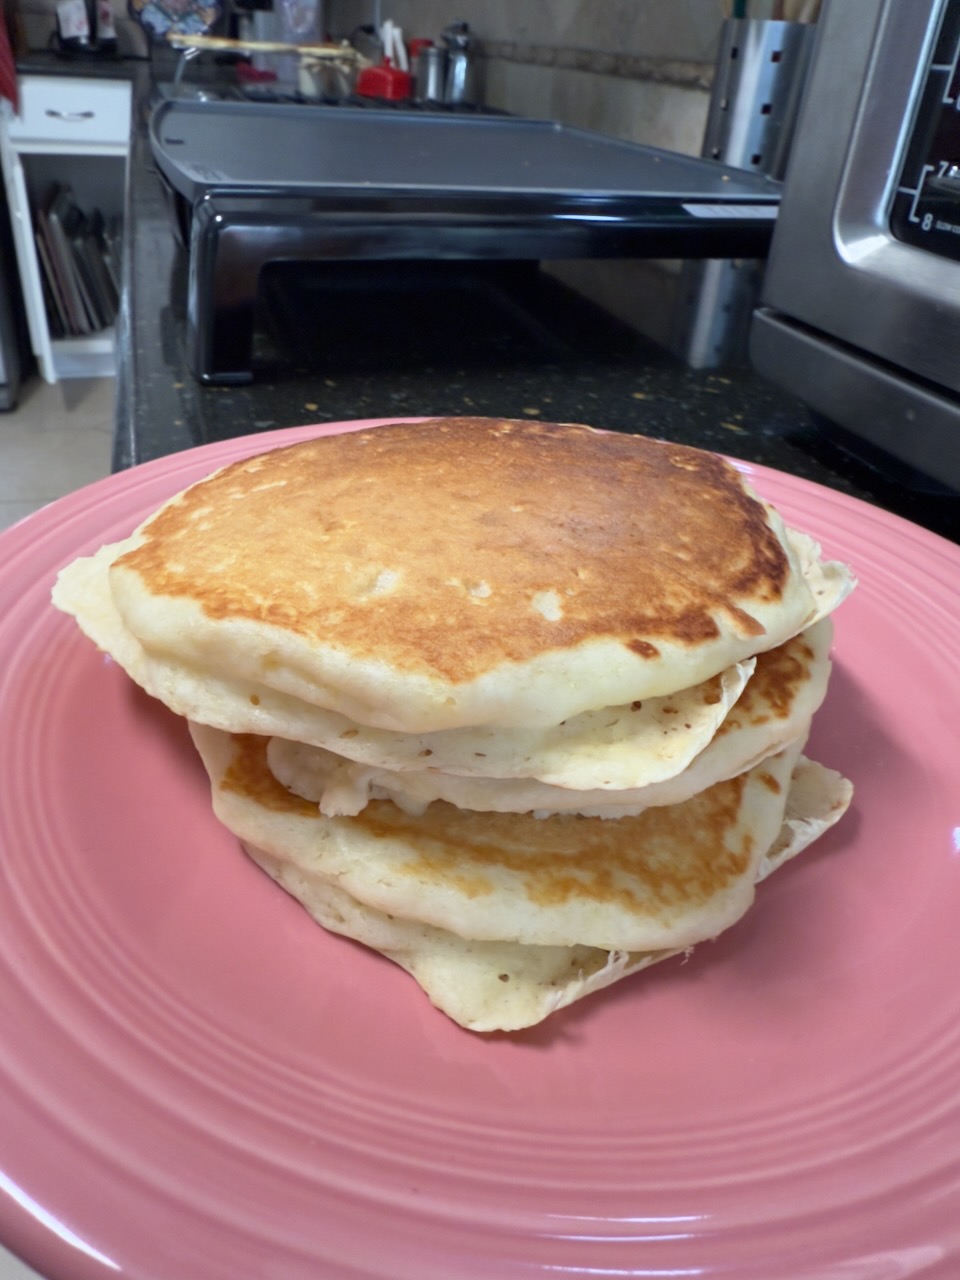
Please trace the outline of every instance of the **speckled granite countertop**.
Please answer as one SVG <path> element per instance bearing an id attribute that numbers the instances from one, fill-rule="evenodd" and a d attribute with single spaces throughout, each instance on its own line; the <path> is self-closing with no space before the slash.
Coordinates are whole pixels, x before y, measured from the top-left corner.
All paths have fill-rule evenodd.
<path id="1" fill-rule="evenodd" d="M 136 103 L 128 191 L 127 303 L 120 327 L 120 370 L 114 468 L 120 469 L 188 447 L 245 434 L 263 433 L 266 447 L 271 429 L 317 422 L 400 415 L 492 415 L 586 422 L 599 427 L 645 433 L 720 451 L 798 475 L 881 505 L 960 541 L 959 498 L 918 492 L 853 459 L 825 437 L 804 407 L 744 369 L 716 372 L 691 370 L 659 348 L 628 333 L 588 304 L 535 271 L 444 265 L 427 270 L 396 267 L 324 269 L 327 274 L 278 268 L 268 279 L 255 345 L 255 380 L 244 387 L 203 387 L 189 374 L 185 357 L 186 255 L 174 236 L 171 212 L 153 166 L 146 129 L 151 100 L 151 67 L 133 67 Z"/>

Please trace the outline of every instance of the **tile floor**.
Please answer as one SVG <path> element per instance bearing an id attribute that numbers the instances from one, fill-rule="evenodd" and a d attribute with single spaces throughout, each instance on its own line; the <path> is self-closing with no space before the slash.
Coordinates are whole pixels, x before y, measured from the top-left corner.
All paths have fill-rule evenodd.
<path id="1" fill-rule="evenodd" d="M 23 387 L 16 409 L 0 414 L 0 530 L 47 503 L 109 473 L 113 430 L 114 381 L 110 378 L 69 380 L 50 386 L 34 375 Z"/>
<path id="2" fill-rule="evenodd" d="M 24 385 L 16 409 L 0 415 L 0 530 L 50 501 L 109 473 L 113 423 L 114 383 L 112 379 L 73 380 L 51 386 L 34 376 Z M 0 1247 L 0 1280 L 42 1280 L 37 1274 Z"/>

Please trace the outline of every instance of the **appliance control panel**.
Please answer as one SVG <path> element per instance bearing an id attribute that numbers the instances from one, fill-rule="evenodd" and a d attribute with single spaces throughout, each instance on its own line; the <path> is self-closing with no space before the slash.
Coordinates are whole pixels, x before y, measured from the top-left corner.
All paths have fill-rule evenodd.
<path id="1" fill-rule="evenodd" d="M 950 259 L 960 260 L 960 0 L 944 0 L 939 28 L 923 78 L 914 118 L 910 130 L 890 208 L 889 225 L 894 238 Z"/>

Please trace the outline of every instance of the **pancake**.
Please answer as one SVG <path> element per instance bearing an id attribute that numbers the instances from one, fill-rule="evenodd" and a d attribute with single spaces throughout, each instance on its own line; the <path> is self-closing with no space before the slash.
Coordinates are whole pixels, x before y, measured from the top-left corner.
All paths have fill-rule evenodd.
<path id="1" fill-rule="evenodd" d="M 793 772 L 781 832 L 758 866 L 757 880 L 759 884 L 808 847 L 845 814 L 853 798 L 853 785 L 839 773 L 801 756 Z"/>
<path id="2" fill-rule="evenodd" d="M 231 732 L 277 735 L 306 745 L 327 748 L 356 761 L 385 768 L 422 769 L 426 760 L 437 770 L 480 776 L 535 776 L 558 786 L 645 786 L 682 771 L 709 742 L 754 672 L 755 658 L 745 660 L 689 690 L 619 708 L 603 708 L 582 713 L 556 726 L 497 730 L 485 725 L 418 735 L 374 728 L 267 688 L 210 674 L 189 673 L 173 660 L 149 655 L 124 626 L 109 591 L 110 547 L 63 570 L 55 588 L 57 606 L 77 617 L 86 635 L 122 666 L 130 677 L 176 712 Z"/>
<path id="3" fill-rule="evenodd" d="M 706 745 L 687 762 L 671 739 L 676 735 L 681 747 L 691 745 L 690 723 L 681 720 L 683 700 L 673 696 L 658 700 L 658 731 L 667 737 L 672 767 L 656 754 L 656 738 L 650 745 L 647 774 L 637 770 L 644 763 L 636 743 L 628 741 L 627 761 L 615 759 L 619 737 L 607 743 L 611 778 L 622 777 L 625 764 L 642 785 L 622 788 L 589 786 L 598 779 L 591 769 L 577 775 L 576 742 L 567 744 L 568 785 L 552 786 L 533 778 L 466 777 L 446 773 L 438 762 L 445 753 L 425 748 L 419 759 L 420 769 L 388 770 L 346 762 L 339 755 L 297 742 L 273 737 L 267 750 L 270 769 L 286 788 L 318 804 L 327 816 L 358 814 L 371 798 L 389 798 L 409 812 L 418 813 L 433 801 L 442 800 L 464 809 L 538 814 L 567 813 L 613 818 L 631 816 L 649 807 L 678 804 L 719 781 L 735 776 L 810 730 L 810 721 L 826 695 L 830 670 L 829 652 L 833 629 L 832 619 L 826 618 L 788 642 L 758 657 L 755 672 Z M 446 734 L 416 736 L 413 742 L 434 744 Z M 622 717 L 629 717 L 630 709 L 617 709 Z M 488 754 L 498 760 L 495 745 Z"/>
<path id="4" fill-rule="evenodd" d="M 555 726 L 503 729 L 481 726 L 410 735 L 362 725 L 334 712 L 317 712 L 312 727 L 324 741 L 316 744 L 355 763 L 387 771 L 448 774 L 487 779 L 534 778 L 557 787 L 620 789 L 648 785 L 681 772 L 710 741 L 754 673 L 757 659 L 748 659 L 690 689 L 622 706 L 585 711 Z"/>
<path id="5" fill-rule="evenodd" d="M 556 725 L 574 715 L 690 689 L 742 661 L 785 641 L 808 625 L 845 575 L 803 562 L 779 516 L 755 496 L 741 473 L 718 456 L 686 447 L 580 426 L 484 419 L 440 419 L 321 437 L 230 465 L 172 500 L 127 540 L 63 574 L 53 599 L 122 661 L 132 676 L 183 715 L 235 731 L 246 726 L 303 741 L 311 707 L 336 712 L 360 724 L 414 734 L 464 727 L 525 728 Z M 84 601 L 92 586 L 98 603 L 90 609 Z"/>
<path id="6" fill-rule="evenodd" d="M 186 718 L 211 781 L 215 812 L 258 862 L 328 927 L 376 949 L 411 972 L 437 1006 L 473 1029 L 514 1029 L 729 928 L 751 907 L 755 885 L 831 825 L 849 804 L 850 784 L 799 755 L 829 677 L 830 614 L 854 585 L 848 568 L 824 560 L 814 540 L 787 528 L 736 468 L 711 453 L 577 425 L 466 418 L 409 423 L 320 437 L 227 466 L 173 498 L 124 540 L 64 568 L 52 600 L 143 689 Z"/>
<path id="7" fill-rule="evenodd" d="M 808 625 L 830 615 L 850 594 L 856 586 L 856 579 L 849 567 L 840 562 L 823 560 L 821 545 L 810 535 L 792 528 L 787 528 L 787 538 L 800 566 L 802 575 L 815 599 L 815 612 Z"/>
<path id="8" fill-rule="evenodd" d="M 470 940 L 519 941 L 541 945 L 588 945 L 610 950 L 646 950 L 688 946 L 729 926 L 750 906 L 757 867 L 778 836 L 783 821 L 790 776 L 803 743 L 795 743 L 748 772 L 714 786 L 681 805 L 655 809 L 613 822 L 567 815 L 538 819 L 528 815 L 472 813 L 438 801 L 419 816 L 406 814 L 390 801 L 373 801 L 356 817 L 328 818 L 276 782 L 267 765 L 266 740 L 191 725 L 192 737 L 213 779 L 214 811 L 236 835 L 258 847 L 277 852 L 273 839 L 283 826 L 311 828 L 320 868 L 347 893 L 379 911 L 446 929 Z M 267 834 L 258 823 L 264 811 L 281 814 Z"/>
<path id="9" fill-rule="evenodd" d="M 334 884 L 288 860 L 245 843 L 246 854 L 305 908 L 314 920 L 329 931 L 362 943 L 407 971 L 437 1008 L 464 1028 L 476 1032 L 517 1031 L 537 1024 L 552 1014 L 643 969 L 682 953 L 676 950 L 644 953 L 610 952 L 588 947 L 536 947 L 515 943 L 473 942 L 433 927 L 397 919 L 359 903 Z"/>
<path id="10" fill-rule="evenodd" d="M 850 801 L 850 785 L 830 771 L 799 757 L 799 743 L 755 775 L 768 813 L 752 827 L 758 843 L 737 859 L 715 847 L 716 875 L 707 871 L 709 860 L 683 855 L 679 863 L 664 863 L 662 830 L 637 857 L 637 905 L 647 918 L 646 933 L 659 939 L 658 946 L 621 948 L 571 943 L 533 943 L 513 938 L 475 938 L 449 925 L 463 923 L 460 913 L 450 910 L 441 924 L 371 902 L 370 881 L 384 873 L 385 858 L 376 854 L 376 843 L 412 842 L 405 855 L 421 862 L 425 856 L 435 877 L 445 876 L 461 895 L 481 892 L 476 880 L 489 874 L 504 827 L 480 818 L 490 842 L 481 858 L 438 855 L 437 840 L 458 839 L 455 810 L 436 826 L 411 828 L 395 810 L 393 823 L 383 815 L 394 807 L 383 801 L 378 827 L 365 826 L 359 819 L 328 819 L 279 786 L 266 767 L 264 743 L 256 738 L 232 736 L 194 725 L 191 729 L 211 779 L 215 811 L 256 862 L 327 928 L 381 952 L 412 974 L 434 1004 L 461 1025 L 476 1031 L 514 1030 L 535 1024 L 554 1011 L 715 935 L 740 916 L 752 900 L 754 883 L 800 851 L 837 820 Z M 526 848 L 531 884 L 559 883 L 571 870 L 548 864 L 569 862 L 569 820 L 559 820 L 553 841 Z M 621 842 L 596 846 L 585 833 L 577 862 L 592 869 L 596 886 L 620 873 Z M 524 893 L 529 916 L 549 911 L 553 893 Z M 696 805 L 673 820 L 676 835 L 689 819 L 702 824 L 706 810 Z M 586 833 L 599 825 L 607 833 L 626 824 L 600 824 L 586 820 L 573 824 Z M 712 829 L 715 840 L 732 831 L 730 815 Z M 503 857 L 515 863 L 518 854 L 515 830 Z M 750 808 L 750 781 L 740 788 L 741 803 Z M 624 918 L 637 912 L 621 904 Z M 727 804 L 708 807 L 717 816 Z"/>

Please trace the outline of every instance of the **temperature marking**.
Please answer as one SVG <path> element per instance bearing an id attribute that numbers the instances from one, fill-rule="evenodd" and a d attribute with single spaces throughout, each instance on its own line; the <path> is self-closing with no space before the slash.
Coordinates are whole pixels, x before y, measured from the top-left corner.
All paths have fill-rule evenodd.
<path id="1" fill-rule="evenodd" d="M 955 75 L 960 57 L 960 43 L 955 50 L 952 62 L 948 67 L 942 64 L 931 66 L 930 71 L 946 72 L 946 82 L 942 97 L 943 104 L 954 105 L 955 98 L 949 95 L 949 90 Z"/>
<path id="2" fill-rule="evenodd" d="M 935 165 L 925 164 L 921 172 L 919 184 L 915 190 L 905 192 L 905 194 L 912 194 L 912 199 L 909 213 L 908 214 L 908 221 L 914 223 L 921 223 L 921 218 L 917 213 L 917 204 L 921 194 L 926 174 L 935 170 Z"/>

